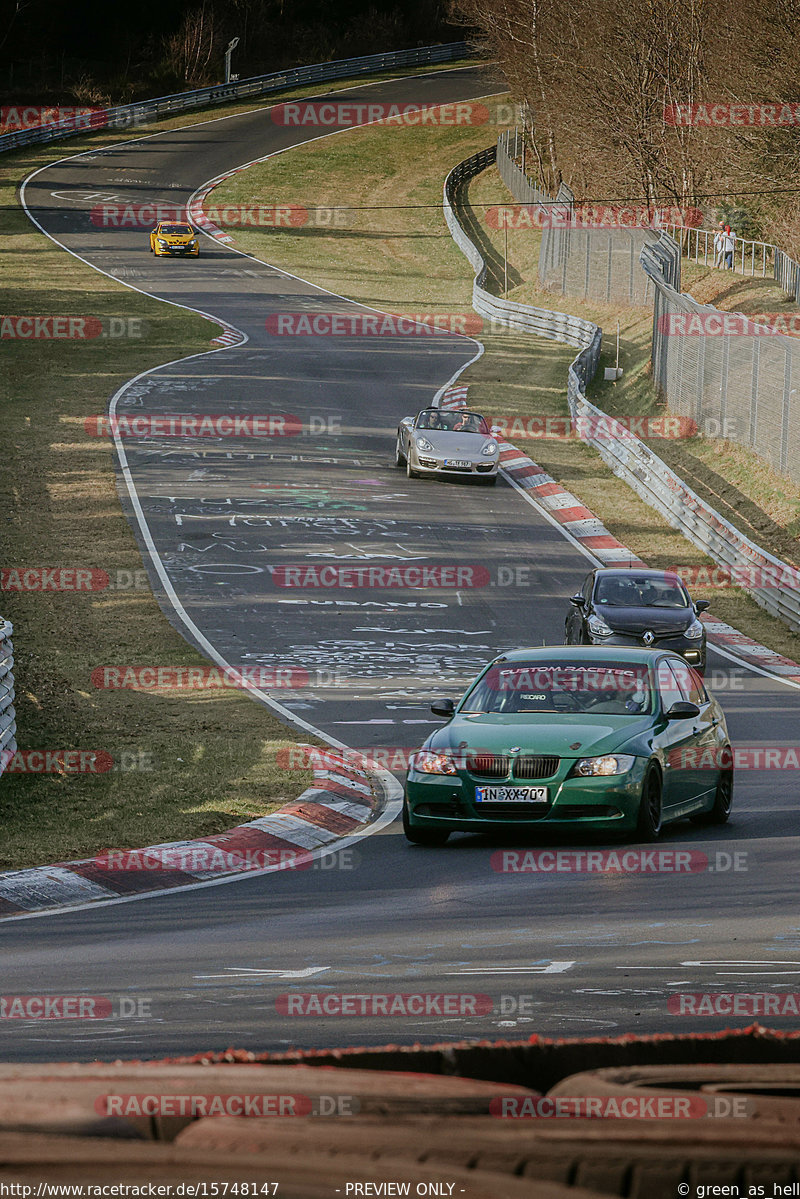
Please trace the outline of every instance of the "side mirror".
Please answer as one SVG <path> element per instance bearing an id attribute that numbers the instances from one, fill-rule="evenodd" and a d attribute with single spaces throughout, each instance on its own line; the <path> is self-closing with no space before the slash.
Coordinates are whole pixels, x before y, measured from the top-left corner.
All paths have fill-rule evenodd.
<path id="1" fill-rule="evenodd" d="M 432 702 L 431 707 L 431 711 L 434 715 L 442 717 L 449 720 L 454 714 L 455 708 L 454 701 L 448 698 L 437 700 Z"/>
<path id="2" fill-rule="evenodd" d="M 415 418 L 411 417 L 406 417 L 401 420 L 400 424 L 409 428 L 413 428 L 414 424 Z"/>
<path id="3" fill-rule="evenodd" d="M 569 598 L 569 602 L 577 607 L 583 608 L 586 602 L 584 596 L 579 593 L 570 597 Z"/>
<path id="4" fill-rule="evenodd" d="M 711 606 L 711 602 L 707 600 L 699 600 L 694 603 L 695 611 L 699 614 L 708 610 Z"/>
<path id="5" fill-rule="evenodd" d="M 690 719 L 699 716 L 700 712 L 698 705 L 688 701 L 679 701 L 674 703 L 666 713 L 666 720 L 685 719 Z"/>
<path id="6" fill-rule="evenodd" d="M 503 431 L 501 426 L 496 425 L 492 425 L 490 429 L 491 435 L 496 438 L 501 436 Z"/>

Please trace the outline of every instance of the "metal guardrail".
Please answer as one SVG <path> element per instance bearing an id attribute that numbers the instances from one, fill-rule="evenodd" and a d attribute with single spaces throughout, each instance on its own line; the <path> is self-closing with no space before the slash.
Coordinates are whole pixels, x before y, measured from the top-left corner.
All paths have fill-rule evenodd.
<path id="1" fill-rule="evenodd" d="M 470 262 L 476 273 L 473 285 L 473 307 L 479 314 L 537 335 L 578 347 L 581 351 L 569 368 L 584 385 L 593 376 L 599 357 L 602 338 L 601 330 L 594 324 L 569 314 L 534 307 L 507 300 L 491 294 L 484 286 L 489 267 L 481 252 L 464 230 L 455 211 L 456 194 L 462 184 L 496 162 L 496 147 L 493 146 L 472 156 L 458 164 L 448 175 L 444 183 L 443 204 L 445 219 L 453 239 Z"/>
<path id="2" fill-rule="evenodd" d="M 473 287 L 473 305 L 479 313 L 543 336 L 585 347 L 568 370 L 567 397 L 573 426 L 584 441 L 594 447 L 615 473 L 677 530 L 721 566 L 767 571 L 773 580 L 790 580 L 789 585 L 764 587 L 746 586 L 746 578 L 737 582 L 766 610 L 796 629 L 800 628 L 800 589 L 793 585 L 798 571 L 755 544 L 705 502 L 629 430 L 589 402 L 583 392 L 596 371 L 601 345 L 601 330 L 592 323 L 563 313 L 534 308 L 492 296 L 482 288 L 488 269 L 483 255 L 470 239 L 454 212 L 458 186 L 495 161 L 491 148 L 458 164 L 448 175 L 444 187 L 444 213 L 451 235 L 477 272 Z M 680 280 L 680 249 L 671 237 L 663 233 L 658 239 L 653 232 L 642 258 L 642 266 L 652 279 L 676 294 L 669 280 Z M 602 429 L 602 436 L 592 436 L 592 430 Z"/>
<path id="3" fill-rule="evenodd" d="M 84 123 L 73 118 L 0 136 L 0 152 L 39 142 L 47 142 L 80 135 L 100 128 L 138 125 L 189 109 L 263 95 L 304 85 L 377 73 L 385 69 L 440 63 L 465 57 L 468 52 L 467 43 L 462 41 L 340 60 L 295 68 L 254 77 L 231 84 L 221 84 L 145 101 L 98 110 Z"/>
<path id="4" fill-rule="evenodd" d="M 733 272 L 744 275 L 766 277 L 769 270 L 774 269 L 774 260 L 778 248 L 775 244 L 734 236 L 735 245 L 733 253 Z M 700 228 L 693 226 L 667 224 L 665 228 L 681 247 L 684 256 L 704 265 L 714 266 L 718 253 L 714 248 L 714 240 L 720 231 Z M 747 262 L 749 257 L 749 270 Z"/>
<path id="5" fill-rule="evenodd" d="M 0 776 L 4 771 L 6 766 L 16 752 L 16 727 L 14 701 L 15 697 L 13 667 L 12 625 L 0 616 Z"/>

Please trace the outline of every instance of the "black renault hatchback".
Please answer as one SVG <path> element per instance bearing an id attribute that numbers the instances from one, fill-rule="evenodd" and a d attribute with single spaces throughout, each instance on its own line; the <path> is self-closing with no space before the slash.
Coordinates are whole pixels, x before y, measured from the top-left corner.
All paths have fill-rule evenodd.
<path id="1" fill-rule="evenodd" d="M 644 569 L 607 567 L 595 570 L 586 577 L 580 591 L 570 598 L 571 610 L 566 618 L 565 638 L 566 644 L 635 645 L 675 651 L 700 672 L 704 672 L 706 661 L 706 633 L 698 615 L 710 606 L 707 600 L 693 602 L 682 580 L 673 572 Z"/>

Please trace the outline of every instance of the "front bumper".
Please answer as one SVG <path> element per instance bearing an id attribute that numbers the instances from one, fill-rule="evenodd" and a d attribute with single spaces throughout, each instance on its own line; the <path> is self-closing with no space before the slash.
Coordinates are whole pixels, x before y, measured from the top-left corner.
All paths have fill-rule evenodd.
<path id="1" fill-rule="evenodd" d="M 199 256 L 199 246 L 181 245 L 160 246 L 156 244 L 155 249 L 156 255 L 179 256 Z"/>
<path id="2" fill-rule="evenodd" d="M 685 659 L 689 665 L 704 669 L 706 661 L 706 635 L 699 639 L 689 639 L 682 635 L 662 637 L 657 638 L 650 647 L 646 647 L 642 637 L 636 634 L 613 633 L 609 636 L 590 636 L 590 644 L 601 646 L 630 646 L 650 648 L 654 650 L 675 652 Z"/>
<path id="3" fill-rule="evenodd" d="M 422 474 L 429 475 L 471 477 L 479 477 L 484 478 L 496 476 L 499 470 L 499 457 L 494 460 L 488 457 L 471 461 L 468 467 L 452 467 L 444 465 L 445 459 L 432 455 L 426 455 L 415 448 L 409 451 L 411 456 L 410 460 L 412 468 Z"/>
<path id="4" fill-rule="evenodd" d="M 482 803 L 475 800 L 475 787 L 506 784 L 506 780 L 478 778 L 463 771 L 453 776 L 428 775 L 411 769 L 408 773 L 405 789 L 409 821 L 413 827 L 457 831 L 481 832 L 491 828 L 513 828 L 574 829 L 577 824 L 601 831 L 629 832 L 635 830 L 638 819 L 642 784 L 648 759 L 637 756 L 630 771 L 620 775 L 601 777 L 568 777 L 575 760 L 561 759 L 558 775 L 550 779 L 513 782 L 515 786 L 532 785 L 549 787 L 549 799 L 546 804 Z"/>

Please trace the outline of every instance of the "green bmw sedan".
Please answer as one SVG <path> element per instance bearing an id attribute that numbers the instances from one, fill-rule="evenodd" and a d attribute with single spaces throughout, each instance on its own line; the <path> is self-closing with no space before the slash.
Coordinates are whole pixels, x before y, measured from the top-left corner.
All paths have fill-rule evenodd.
<path id="1" fill-rule="evenodd" d="M 493 829 L 576 831 L 576 826 L 654 841 L 666 823 L 686 817 L 700 823 L 725 823 L 731 810 L 733 786 L 733 758 L 723 712 L 697 673 L 676 653 L 625 647 L 565 646 L 515 650 L 490 662 L 456 705 L 450 698 L 432 703 L 432 713 L 448 721 L 411 757 L 403 806 L 403 828 L 409 842 L 442 846 L 452 831 L 480 833 Z"/>

